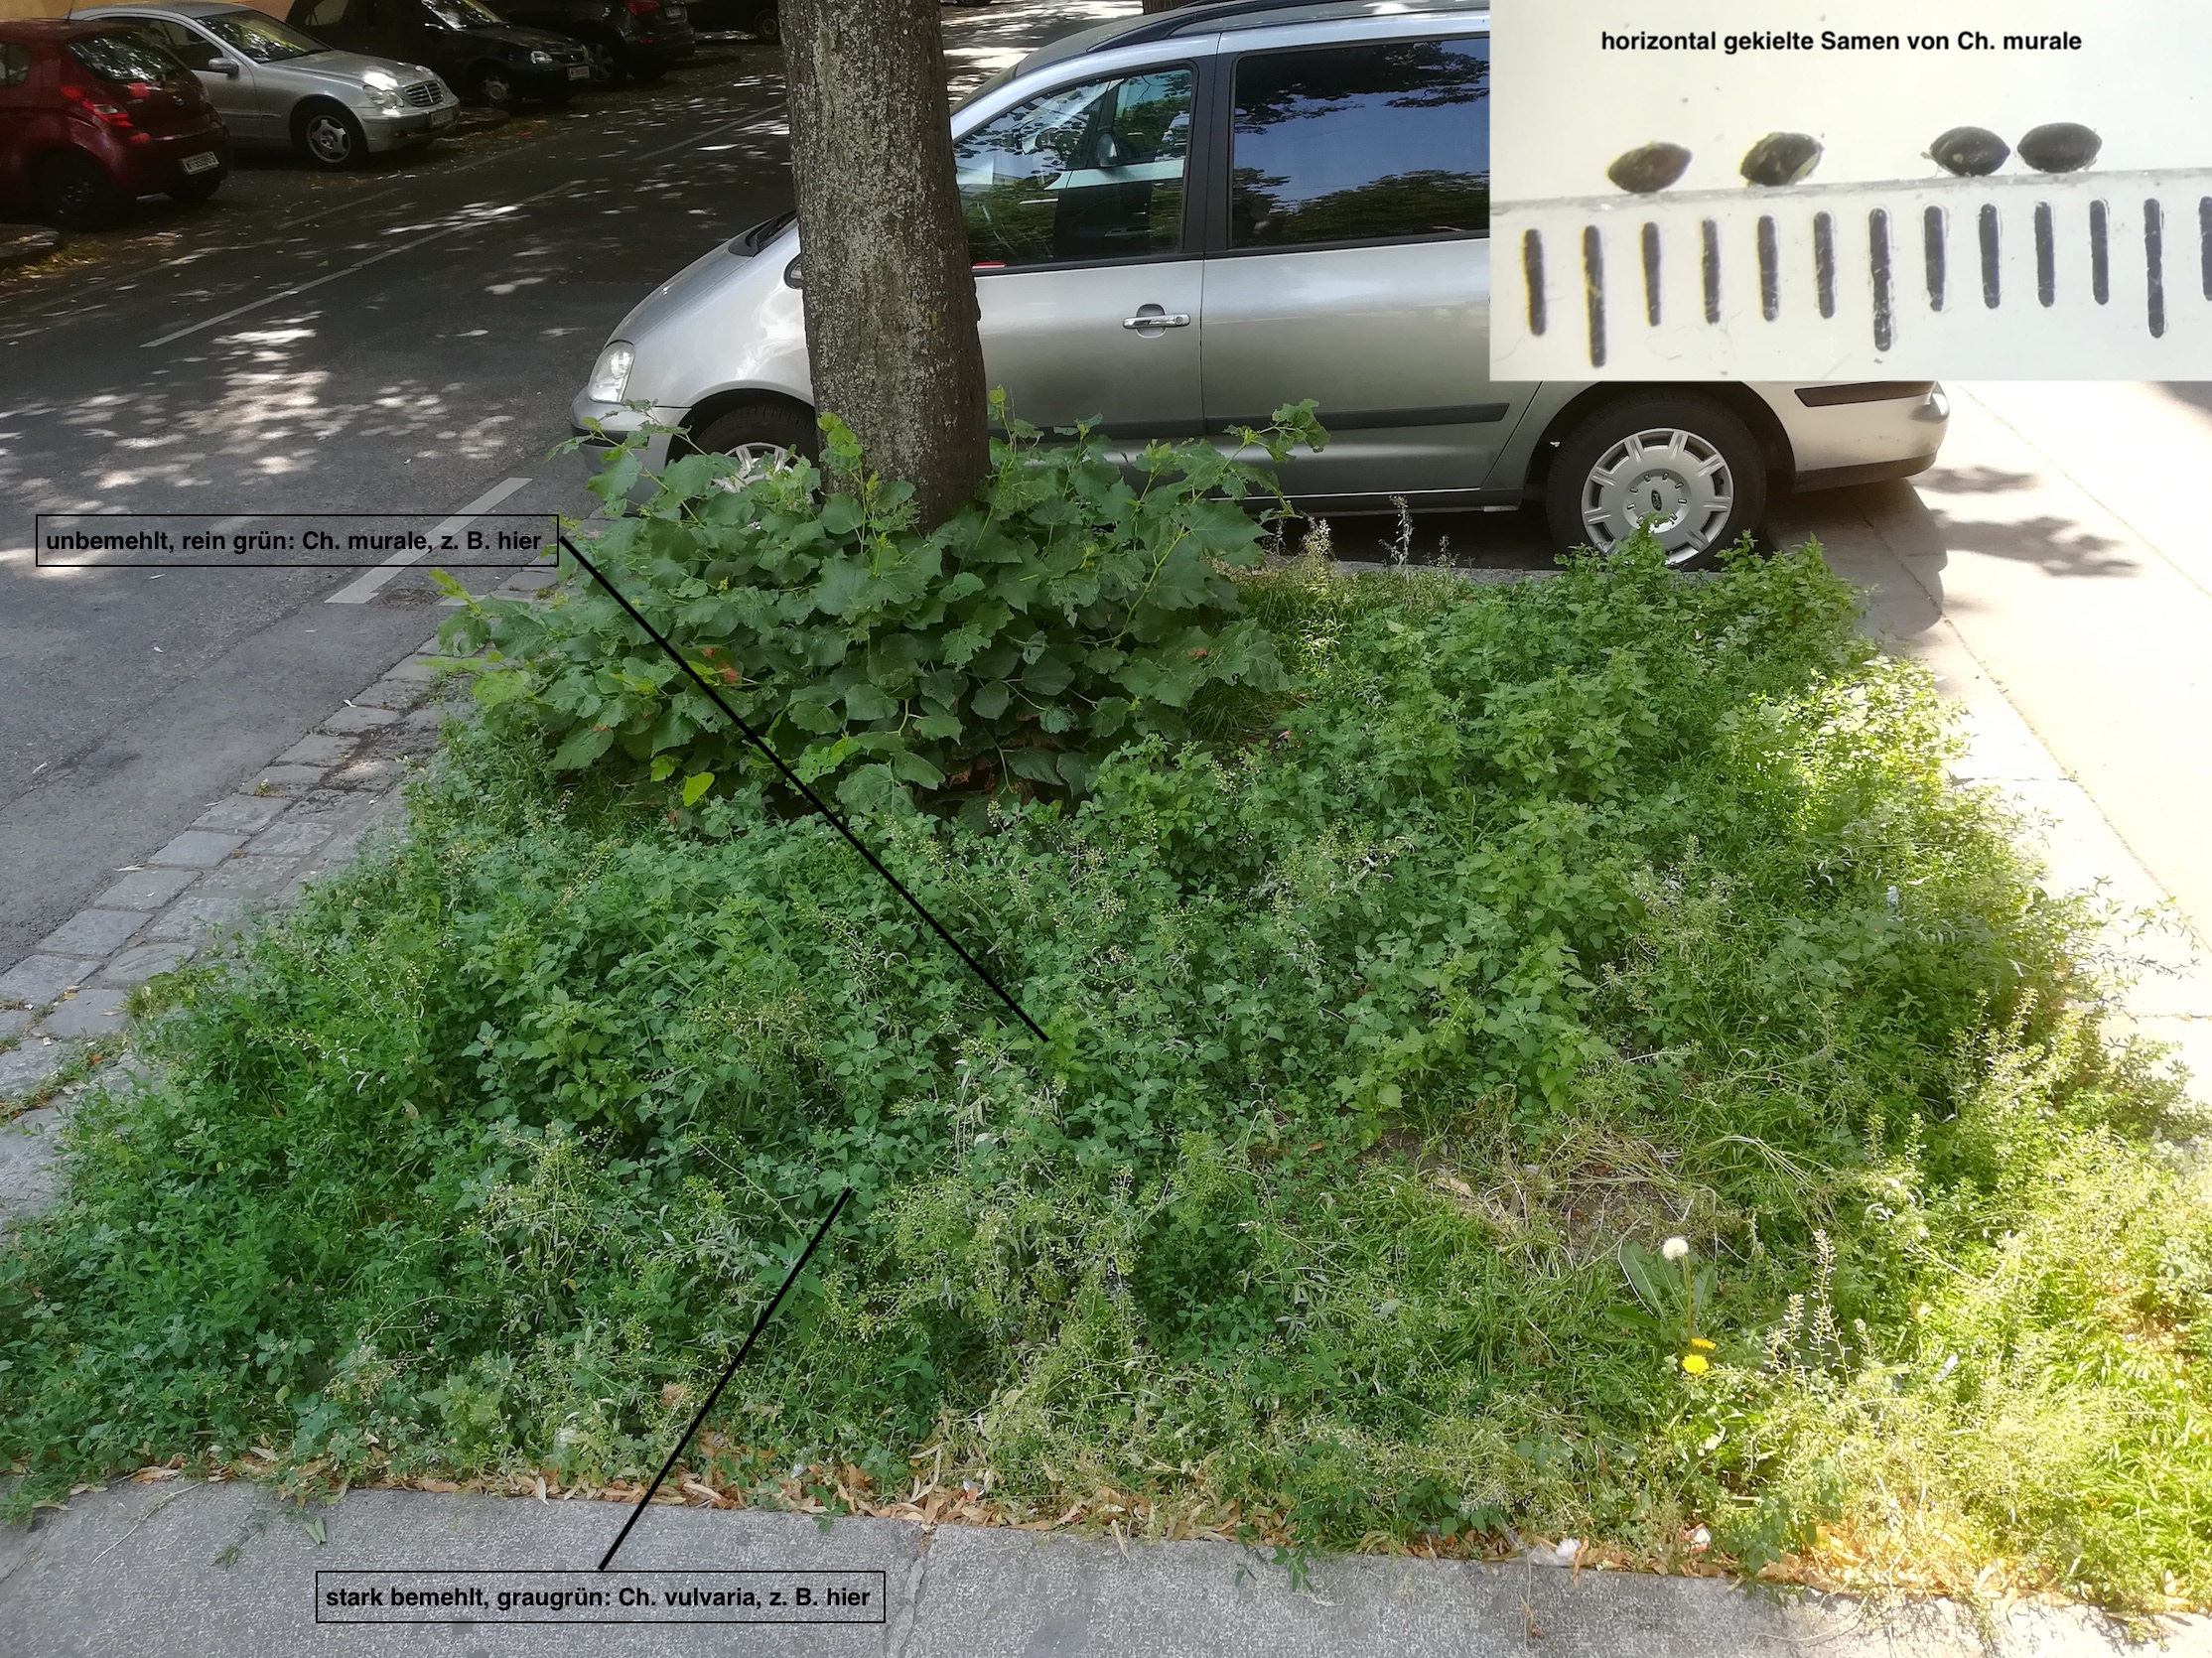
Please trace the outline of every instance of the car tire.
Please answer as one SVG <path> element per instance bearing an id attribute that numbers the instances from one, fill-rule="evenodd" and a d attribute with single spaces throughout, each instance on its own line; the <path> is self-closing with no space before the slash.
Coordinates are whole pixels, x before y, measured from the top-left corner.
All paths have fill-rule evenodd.
<path id="1" fill-rule="evenodd" d="M 292 117 L 292 133 L 296 152 L 310 167 L 330 171 L 346 170 L 361 165 L 369 155 L 366 135 L 359 121 L 349 112 L 335 103 L 317 102 L 304 105 Z"/>
<path id="2" fill-rule="evenodd" d="M 624 55 L 619 47 L 607 44 L 587 42 L 585 48 L 593 69 L 592 84 L 601 88 L 612 89 L 621 85 L 632 75 L 624 60 Z"/>
<path id="3" fill-rule="evenodd" d="M 759 41 L 769 44 L 780 44 L 780 10 L 775 3 L 754 6 L 741 12 L 738 19 L 739 27 Z"/>
<path id="4" fill-rule="evenodd" d="M 470 95 L 477 101 L 495 109 L 512 110 L 518 100 L 512 73 L 500 66 L 484 66 L 474 70 L 469 81 Z"/>
<path id="5" fill-rule="evenodd" d="M 811 463 L 819 459 L 820 432 L 808 412 L 789 404 L 764 401 L 744 404 L 725 410 L 688 435 L 689 447 L 698 452 L 729 455 L 754 464 L 770 467 L 785 464 L 794 456 Z"/>
<path id="6" fill-rule="evenodd" d="M 1570 430 L 1554 457 L 1546 480 L 1544 500 L 1550 537 L 1561 552 L 1586 547 L 1606 554 L 1648 519 L 1672 569 L 1711 568 L 1720 550 L 1758 528 L 1768 496 L 1767 470 L 1760 448 L 1742 419 L 1718 398 L 1691 393 L 1635 394 L 1604 405 Z"/>
<path id="7" fill-rule="evenodd" d="M 33 195 L 41 215 L 63 228 L 80 230 L 98 229 L 114 222 L 122 213 L 127 201 L 97 161 L 72 148 L 50 156 L 40 162 L 33 173 Z"/>

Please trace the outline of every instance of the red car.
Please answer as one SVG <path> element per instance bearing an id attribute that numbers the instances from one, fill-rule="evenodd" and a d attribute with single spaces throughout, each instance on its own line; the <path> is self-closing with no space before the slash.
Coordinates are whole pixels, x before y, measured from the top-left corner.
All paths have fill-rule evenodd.
<path id="1" fill-rule="evenodd" d="M 231 168 L 233 147 L 197 76 L 150 38 L 119 23 L 62 21 L 0 22 L 0 201 L 30 201 L 49 218 L 67 227 L 93 227 L 115 219 L 135 197 L 158 193 L 189 203 L 210 196 Z"/>

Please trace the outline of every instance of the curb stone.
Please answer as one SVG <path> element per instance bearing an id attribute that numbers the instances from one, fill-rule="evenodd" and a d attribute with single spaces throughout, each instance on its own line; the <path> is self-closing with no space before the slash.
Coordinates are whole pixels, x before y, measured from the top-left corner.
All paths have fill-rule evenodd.
<path id="1" fill-rule="evenodd" d="M 1314 1558 L 1303 1586 L 1261 1554 L 1225 1541 L 1127 1542 L 888 1519 L 655 1505 L 643 1517 L 622 1558 L 625 1570 L 855 1570 L 883 1572 L 883 1622 L 843 1626 L 623 1625 L 538 1626 L 317 1625 L 316 1571 L 587 1569 L 612 1539 L 624 1513 L 621 1504 L 356 1488 L 308 1515 L 258 1482 L 176 1480 L 114 1483 L 0 1534 L 0 1643 L 43 1655 L 259 1653 L 404 1658 L 427 1652 L 587 1658 L 750 1652 L 768 1658 L 1311 1658 L 1389 1653 L 1394 1658 L 2115 1658 L 2121 1654 L 2212 1655 L 2212 1618 L 2163 1616 L 2133 1632 L 2088 1608 L 1923 1601 L 1883 1604 L 1837 1594 L 1746 1592 L 1728 1580 L 1381 1556 Z"/>

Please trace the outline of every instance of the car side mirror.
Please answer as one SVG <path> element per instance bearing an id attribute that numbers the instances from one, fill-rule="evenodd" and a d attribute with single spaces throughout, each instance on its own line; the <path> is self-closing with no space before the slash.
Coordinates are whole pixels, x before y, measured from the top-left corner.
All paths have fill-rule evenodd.
<path id="1" fill-rule="evenodd" d="M 239 66 L 234 62 L 227 59 L 214 59 L 206 66 L 208 71 L 236 79 L 240 73 Z"/>
<path id="2" fill-rule="evenodd" d="M 1111 168 L 1123 165 L 1127 162 L 1127 152 L 1112 132 L 1104 131 L 1099 134 L 1096 146 L 1096 165 L 1102 168 Z"/>

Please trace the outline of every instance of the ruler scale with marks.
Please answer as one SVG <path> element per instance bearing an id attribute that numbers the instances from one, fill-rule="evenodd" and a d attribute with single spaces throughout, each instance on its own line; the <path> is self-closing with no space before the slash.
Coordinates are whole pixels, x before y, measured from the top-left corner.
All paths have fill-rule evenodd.
<path id="1" fill-rule="evenodd" d="M 1500 205 L 1493 229 L 1492 367 L 1496 379 L 2187 378 L 2212 376 L 2212 168 L 1660 194 Z"/>

